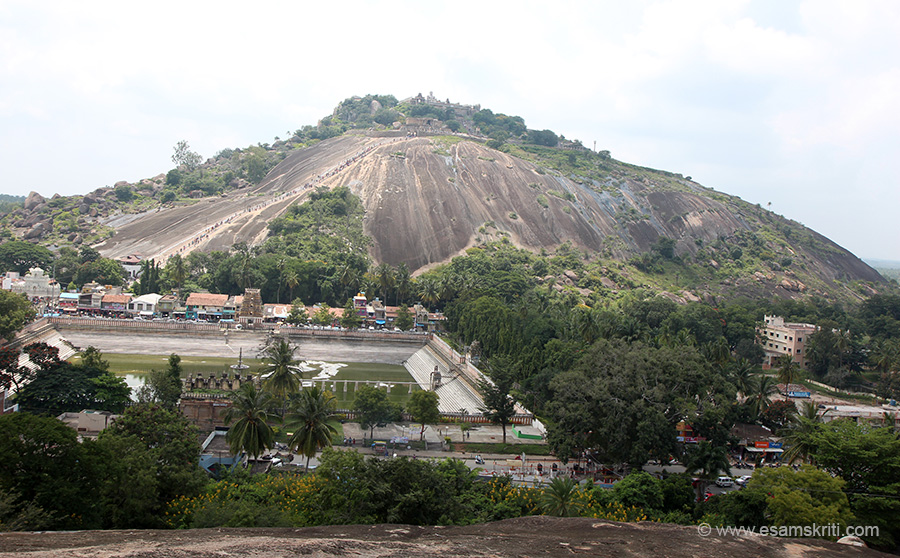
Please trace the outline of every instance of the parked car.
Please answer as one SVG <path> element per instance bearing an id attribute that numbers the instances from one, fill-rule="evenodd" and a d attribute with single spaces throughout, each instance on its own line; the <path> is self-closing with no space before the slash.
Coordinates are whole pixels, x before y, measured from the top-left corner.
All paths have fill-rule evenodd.
<path id="1" fill-rule="evenodd" d="M 719 476 L 715 482 L 716 486 L 722 487 L 723 488 L 727 487 L 731 487 L 735 484 L 731 477 L 725 476 Z"/>
<path id="2" fill-rule="evenodd" d="M 751 479 L 751 475 L 744 475 L 739 477 L 734 481 L 737 485 L 741 486 L 745 486 L 747 482 Z"/>

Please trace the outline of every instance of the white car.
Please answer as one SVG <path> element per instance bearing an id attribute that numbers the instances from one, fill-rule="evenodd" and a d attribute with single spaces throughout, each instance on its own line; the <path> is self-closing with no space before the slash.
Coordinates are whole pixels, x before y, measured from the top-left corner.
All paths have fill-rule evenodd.
<path id="1" fill-rule="evenodd" d="M 737 485 L 741 486 L 745 486 L 748 481 L 752 478 L 751 475 L 744 475 L 740 477 L 739 477 L 734 481 Z"/>
<path id="2" fill-rule="evenodd" d="M 735 484 L 731 477 L 725 476 L 719 476 L 715 482 L 716 486 L 723 487 L 723 488 L 727 487 L 731 487 Z"/>

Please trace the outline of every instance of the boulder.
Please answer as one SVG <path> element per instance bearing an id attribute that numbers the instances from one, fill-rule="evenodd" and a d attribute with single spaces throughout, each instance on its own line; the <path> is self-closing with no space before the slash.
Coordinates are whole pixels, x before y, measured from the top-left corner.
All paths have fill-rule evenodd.
<path id="1" fill-rule="evenodd" d="M 701 302 L 701 298 L 686 290 L 681 290 L 679 294 L 688 302 Z"/>
<path id="2" fill-rule="evenodd" d="M 616 283 L 614 281 L 607 277 L 602 277 L 600 280 L 601 284 L 606 288 L 613 290 L 616 290 L 618 287 Z"/>
<path id="3" fill-rule="evenodd" d="M 23 235 L 23 239 L 33 239 L 41 237 L 45 231 L 44 224 L 39 222 L 35 225 Z"/>
<path id="4" fill-rule="evenodd" d="M 665 298 L 674 302 L 677 304 L 682 305 L 686 304 L 685 299 L 679 296 L 672 293 L 665 291 L 659 293 L 659 297 Z"/>
<path id="5" fill-rule="evenodd" d="M 41 205 L 45 203 L 45 199 L 38 193 L 33 191 L 32 190 L 27 197 L 24 203 L 24 208 L 30 211 Z"/>
<path id="6" fill-rule="evenodd" d="M 126 186 L 130 186 L 130 183 L 126 181 L 122 180 L 123 181 L 119 181 L 114 184 L 114 187 Z"/>
<path id="7" fill-rule="evenodd" d="M 566 270 L 564 273 L 565 277 L 566 277 L 574 283 L 578 281 L 578 274 L 571 270 Z"/>

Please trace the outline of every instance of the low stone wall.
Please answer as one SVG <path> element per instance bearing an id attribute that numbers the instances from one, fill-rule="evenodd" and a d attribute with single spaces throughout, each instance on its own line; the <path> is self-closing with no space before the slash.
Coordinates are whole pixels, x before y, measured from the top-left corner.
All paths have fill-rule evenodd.
<path id="1" fill-rule="evenodd" d="M 131 331 L 143 333 L 165 333 L 190 332 L 194 334 L 202 334 L 206 333 L 220 335 L 227 330 L 229 336 L 245 334 L 252 335 L 274 335 L 283 336 L 289 339 L 328 339 L 358 341 L 389 341 L 425 345 L 433 335 L 429 333 L 384 331 L 359 329 L 355 330 L 321 329 L 302 327 L 290 327 L 274 324 L 258 324 L 253 327 L 242 327 L 238 329 L 234 324 L 181 322 L 162 322 L 139 320 L 94 318 L 86 317 L 53 317 L 48 319 L 50 324 L 58 329 L 69 329 L 99 331 Z"/>

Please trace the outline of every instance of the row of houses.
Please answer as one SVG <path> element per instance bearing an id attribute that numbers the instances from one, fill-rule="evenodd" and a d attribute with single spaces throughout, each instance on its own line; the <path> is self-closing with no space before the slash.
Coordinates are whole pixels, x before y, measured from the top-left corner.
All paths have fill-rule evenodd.
<path id="1" fill-rule="evenodd" d="M 293 307 L 289 304 L 263 304 L 258 289 L 246 289 L 244 295 L 232 295 L 209 293 L 192 293 L 183 301 L 175 295 L 147 294 L 135 297 L 118 289 L 108 289 L 95 284 L 89 284 L 79 293 L 60 293 L 56 310 L 63 314 L 97 316 L 119 318 L 192 320 L 208 322 L 277 323 L 286 321 Z M 400 307 L 386 306 L 378 299 L 368 300 L 362 292 L 353 299 L 355 311 L 366 327 L 392 328 Z M 441 330 L 445 318 L 442 314 L 429 312 L 420 304 L 411 308 L 416 328 L 429 331 Z M 327 308 L 333 318 L 332 325 L 338 325 L 343 315 L 343 308 Z M 309 309 L 310 316 L 317 311 L 316 307 Z"/>

